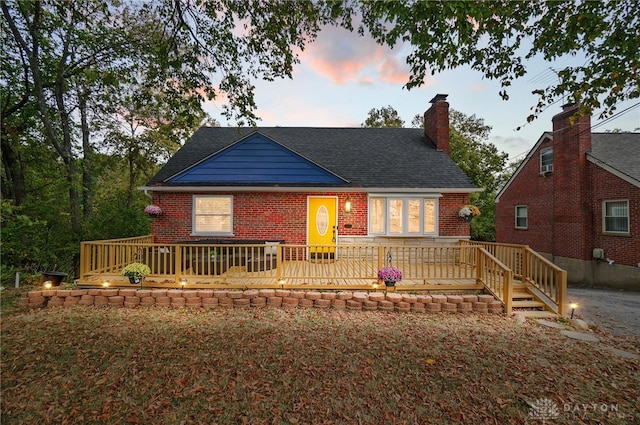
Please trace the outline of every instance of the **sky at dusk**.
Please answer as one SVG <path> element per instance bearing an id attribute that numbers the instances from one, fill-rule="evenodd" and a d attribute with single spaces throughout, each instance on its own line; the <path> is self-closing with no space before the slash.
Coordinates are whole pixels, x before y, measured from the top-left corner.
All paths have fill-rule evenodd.
<path id="1" fill-rule="evenodd" d="M 450 108 L 484 119 L 484 123 L 492 128 L 489 140 L 513 159 L 528 152 L 544 131 L 551 131 L 551 117 L 561 111 L 562 102 L 553 105 L 528 125 L 526 119 L 538 98 L 530 93 L 555 77 L 550 67 L 559 69 L 565 66 L 579 64 L 583 58 L 572 58 L 556 62 L 532 61 L 526 64 L 528 74 L 516 81 L 508 90 L 509 100 L 504 102 L 498 93 L 501 89 L 499 81 L 486 79 L 479 73 L 465 67 L 430 76 L 421 87 L 408 90 L 402 87 L 407 82 L 410 70 L 404 59 L 410 52 L 410 46 L 399 46 L 393 49 L 381 46 L 369 39 L 343 29 L 330 27 L 323 30 L 315 41 L 299 54 L 301 63 L 295 65 L 292 80 L 256 81 L 255 99 L 257 106 L 258 126 L 327 127 L 360 127 L 371 109 L 392 106 L 405 122 L 405 127 L 410 127 L 414 115 L 423 113 L 430 106 L 429 102 L 437 93 L 447 94 Z M 640 108 L 636 108 L 618 118 L 596 128 L 597 132 L 615 129 L 626 131 L 640 131 Z M 223 126 L 235 126 L 236 122 L 228 122 L 222 114 L 223 99 L 205 103 L 205 110 Z M 617 112 L 638 103 L 638 99 L 619 104 Z M 597 110 L 592 117 L 592 127 L 600 122 Z"/>

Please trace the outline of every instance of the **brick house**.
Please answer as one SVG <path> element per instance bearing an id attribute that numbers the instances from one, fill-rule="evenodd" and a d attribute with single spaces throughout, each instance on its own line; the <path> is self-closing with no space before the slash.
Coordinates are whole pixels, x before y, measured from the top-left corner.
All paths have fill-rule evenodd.
<path id="1" fill-rule="evenodd" d="M 593 286 L 605 286 L 640 290 L 640 133 L 591 133 L 590 116 L 574 117 L 577 105 L 565 105 L 562 112 L 553 117 L 553 130 L 542 135 L 496 198 L 496 236 L 499 243 L 527 244 L 567 271 L 569 283 Z"/>
<path id="2" fill-rule="evenodd" d="M 459 209 L 469 202 L 469 193 L 482 190 L 474 186 L 449 156 L 449 106 L 444 95 L 437 95 L 424 115 L 425 129 L 387 128 L 316 128 L 296 127 L 246 128 L 200 128 L 142 189 L 152 193 L 152 203 L 162 208 L 162 214 L 153 220 L 152 231 L 156 244 L 204 240 L 242 240 L 283 241 L 288 244 L 310 244 L 387 243 L 448 244 L 469 238 L 469 224 L 457 216 Z"/>

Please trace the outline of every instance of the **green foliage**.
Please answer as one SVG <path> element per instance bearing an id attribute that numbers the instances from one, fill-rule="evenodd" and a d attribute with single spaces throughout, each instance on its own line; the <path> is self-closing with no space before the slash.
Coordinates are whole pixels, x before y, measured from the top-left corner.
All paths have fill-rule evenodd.
<path id="1" fill-rule="evenodd" d="M 362 127 L 373 128 L 379 128 L 383 127 L 390 128 L 403 128 L 404 122 L 399 116 L 397 111 L 392 106 L 388 106 L 377 109 L 371 109 L 368 114 L 368 117 L 362 125 Z"/>
<path id="2" fill-rule="evenodd" d="M 131 278 L 143 278 L 149 275 L 151 271 L 149 267 L 145 264 L 136 262 L 137 263 L 132 263 L 125 266 L 122 270 L 122 275 Z"/>
<path id="3" fill-rule="evenodd" d="M 527 74 L 525 60 L 540 56 L 551 64 L 559 58 L 586 55 L 586 60 L 577 61 L 575 65 L 557 71 L 558 80 L 532 91 L 539 97 L 533 113 L 528 118 L 529 122 L 550 105 L 568 96 L 569 100 L 581 104 L 583 113 L 604 107 L 601 118 L 611 115 L 621 100 L 638 98 L 640 94 L 640 80 L 637 73 L 640 68 L 640 38 L 637 33 L 640 22 L 640 3 L 634 0 L 626 0 L 605 2 L 564 0 L 519 2 L 503 1 L 479 2 L 457 1 L 438 2 L 432 1 L 400 2 L 358 2 L 363 18 L 359 32 L 369 31 L 378 42 L 392 47 L 399 43 L 409 43 L 411 52 L 407 58 L 412 74 L 406 86 L 410 88 L 423 85 L 427 75 L 467 65 L 490 79 L 499 79 L 503 88 L 499 94 L 504 100 L 509 98 L 508 89 L 514 80 Z"/>

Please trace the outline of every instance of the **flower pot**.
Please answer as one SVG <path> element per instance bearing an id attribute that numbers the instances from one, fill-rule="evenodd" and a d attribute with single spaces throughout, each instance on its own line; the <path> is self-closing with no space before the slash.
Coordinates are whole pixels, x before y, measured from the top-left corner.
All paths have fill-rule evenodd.
<path id="1" fill-rule="evenodd" d="M 465 216 L 463 217 L 462 217 L 464 221 L 468 223 L 472 221 L 473 217 L 474 216 Z"/>
<path id="2" fill-rule="evenodd" d="M 129 277 L 129 282 L 132 284 L 140 284 L 142 282 L 142 278 L 138 277 Z"/>
<path id="3" fill-rule="evenodd" d="M 390 281 L 385 281 L 385 285 L 388 287 L 394 287 L 396 282 Z"/>

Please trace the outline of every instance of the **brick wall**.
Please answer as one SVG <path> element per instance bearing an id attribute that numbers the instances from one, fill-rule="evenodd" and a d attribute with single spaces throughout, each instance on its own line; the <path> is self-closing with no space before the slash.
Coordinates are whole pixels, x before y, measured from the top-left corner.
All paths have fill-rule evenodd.
<path id="1" fill-rule="evenodd" d="M 568 105 L 563 112 L 553 118 L 553 140 L 541 142 L 517 175 L 511 182 L 506 192 L 502 194 L 496 208 L 496 237 L 498 242 L 525 244 L 537 251 L 563 257 L 576 258 L 584 258 L 588 255 L 589 235 L 591 222 L 585 152 L 590 148 L 590 116 L 579 117 L 574 121 L 573 115 L 577 108 L 573 105 Z M 553 173 L 545 176 L 540 174 L 540 151 L 553 146 Z M 528 229 L 515 229 L 515 209 L 516 205 L 527 205 Z"/>
<path id="2" fill-rule="evenodd" d="M 591 257 L 593 248 L 604 248 L 605 256 L 614 260 L 616 264 L 625 265 L 636 267 L 640 264 L 640 189 L 614 175 L 592 163 L 588 163 L 588 172 L 591 184 L 591 195 L 592 228 L 593 240 L 589 247 L 589 260 Z M 628 199 L 629 203 L 630 231 L 630 236 L 615 236 L 603 234 L 602 211 L 602 201 L 613 199 Z"/>
<path id="3" fill-rule="evenodd" d="M 543 144 L 534 152 L 529 160 L 523 164 L 519 174 L 511 181 L 507 191 L 503 193 L 496 207 L 496 238 L 498 242 L 529 245 L 534 250 L 547 253 L 552 252 L 552 239 L 548 236 L 552 233 L 553 191 L 554 182 L 550 176 L 544 177 L 540 175 L 539 151 L 550 146 L 550 142 Z M 515 209 L 516 205 L 526 205 L 528 214 L 528 229 L 515 229 Z"/>
<path id="4" fill-rule="evenodd" d="M 290 244 L 306 244 L 307 196 L 338 196 L 338 224 L 340 236 L 368 236 L 368 195 L 362 192 L 346 193 L 325 192 L 321 193 L 255 192 L 234 193 L 234 239 L 284 240 Z M 169 243 L 207 238 L 202 236 L 192 236 L 192 196 L 199 193 L 154 192 L 153 203 L 161 208 L 163 213 L 152 221 L 152 230 L 155 243 Z M 460 207 L 469 202 L 469 194 L 445 194 L 439 201 L 440 206 L 439 217 L 439 236 L 469 238 L 469 224 L 460 219 L 457 214 Z M 348 196 L 352 203 L 352 213 L 344 213 L 343 206 Z"/>
<path id="5" fill-rule="evenodd" d="M 574 107 L 569 107 L 553 119 L 554 130 L 553 141 L 540 144 L 520 170 L 519 174 L 511 181 L 507 191 L 502 194 L 496 208 L 496 233 L 498 242 L 525 244 L 537 251 L 555 256 L 592 262 L 592 248 L 604 248 L 606 256 L 615 260 L 617 264 L 636 266 L 640 261 L 640 208 L 640 189 L 586 160 L 586 152 L 591 148 L 590 117 L 585 115 L 573 121 Z M 602 231 L 602 200 L 629 199 L 632 237 L 604 235 Z M 553 173 L 545 177 L 540 174 L 540 150 L 553 146 Z M 515 229 L 515 205 L 526 205 L 528 210 L 528 230 Z"/>

